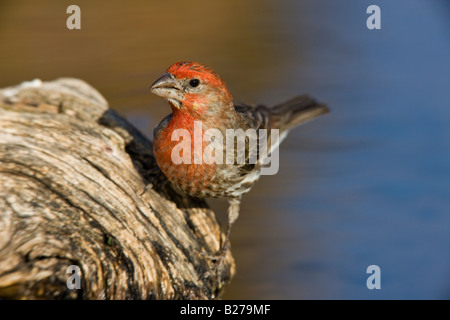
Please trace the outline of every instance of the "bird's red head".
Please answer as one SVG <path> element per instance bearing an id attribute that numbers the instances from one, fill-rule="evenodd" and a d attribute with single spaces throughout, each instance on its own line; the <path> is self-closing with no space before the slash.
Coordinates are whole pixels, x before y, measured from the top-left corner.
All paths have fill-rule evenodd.
<path id="1" fill-rule="evenodd" d="M 194 62 L 183 61 L 175 63 L 168 68 L 165 74 L 155 81 L 151 88 L 152 92 L 162 97 L 167 98 L 174 111 L 179 110 L 189 113 L 197 118 L 210 117 L 217 115 L 233 105 L 232 97 L 227 88 L 225 83 L 216 72 L 204 65 Z"/>
<path id="2" fill-rule="evenodd" d="M 187 79 L 198 79 L 202 83 L 207 84 L 211 86 L 217 87 L 221 87 L 226 86 L 224 82 L 216 72 L 209 67 L 203 65 L 196 62 L 183 61 L 172 64 L 166 71 L 166 72 L 170 73 L 180 80 Z"/>

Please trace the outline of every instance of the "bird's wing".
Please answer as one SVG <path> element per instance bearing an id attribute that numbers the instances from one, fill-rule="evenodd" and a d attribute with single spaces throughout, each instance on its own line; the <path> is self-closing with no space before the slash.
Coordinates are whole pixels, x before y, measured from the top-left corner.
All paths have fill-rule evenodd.
<path id="1" fill-rule="evenodd" d="M 166 128 L 170 121 L 172 117 L 172 114 L 169 114 L 154 128 L 153 136 L 156 137 L 157 137 L 160 132 L 161 132 Z"/>
<path id="2" fill-rule="evenodd" d="M 259 129 L 279 129 L 281 134 L 285 131 L 304 123 L 320 115 L 328 113 L 329 111 L 328 107 L 306 95 L 300 95 L 282 103 L 276 105 L 270 108 L 263 105 L 257 105 L 235 104 L 235 110 L 245 118 L 252 128 Z"/>
<path id="3" fill-rule="evenodd" d="M 245 119 L 250 127 L 256 129 L 267 129 L 268 139 L 271 135 L 271 129 L 279 129 L 279 141 L 273 146 L 269 138 L 268 141 L 268 150 L 273 150 L 286 136 L 291 129 L 297 126 L 307 122 L 320 115 L 330 112 L 327 106 L 318 102 L 307 95 L 300 95 L 282 103 L 276 105 L 270 108 L 263 105 L 257 105 L 235 104 L 235 111 Z"/>
<path id="4" fill-rule="evenodd" d="M 307 122 L 323 114 L 329 113 L 329 108 L 324 104 L 318 102 L 312 98 L 306 95 L 301 95 L 274 106 L 270 109 L 271 119 L 271 127 L 280 129 L 280 135 L 285 131 L 287 131 L 297 126 Z"/>

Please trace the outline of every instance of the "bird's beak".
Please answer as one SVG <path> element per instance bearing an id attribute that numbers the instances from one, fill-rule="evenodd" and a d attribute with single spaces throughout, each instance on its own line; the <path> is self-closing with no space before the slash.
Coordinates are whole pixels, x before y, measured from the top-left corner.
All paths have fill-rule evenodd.
<path id="1" fill-rule="evenodd" d="M 183 99 L 183 94 L 182 87 L 174 76 L 170 73 L 166 73 L 163 75 L 154 82 L 150 88 L 151 92 L 157 95 L 167 99 L 178 108 L 181 106 L 181 102 Z"/>

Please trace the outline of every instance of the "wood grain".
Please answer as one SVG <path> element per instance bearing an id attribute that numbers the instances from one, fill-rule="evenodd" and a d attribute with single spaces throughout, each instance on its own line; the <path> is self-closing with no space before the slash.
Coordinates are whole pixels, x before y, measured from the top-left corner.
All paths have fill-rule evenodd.
<path id="1" fill-rule="evenodd" d="M 112 109 L 96 90 L 81 80 L 67 78 L 48 82 L 35 81 L 0 90 L 0 298 L 11 299 L 209 299 L 218 297 L 235 272 L 234 262 L 230 252 L 227 258 L 227 267 L 218 277 L 202 279 L 201 275 L 214 264 L 207 256 L 218 251 L 220 246 L 221 230 L 214 214 L 203 201 L 178 194 L 172 190 L 159 170 L 152 155 L 152 145 L 143 135 Z M 78 265 L 81 271 L 81 290 L 69 290 L 65 283 L 70 275 L 66 272 L 69 265 Z"/>

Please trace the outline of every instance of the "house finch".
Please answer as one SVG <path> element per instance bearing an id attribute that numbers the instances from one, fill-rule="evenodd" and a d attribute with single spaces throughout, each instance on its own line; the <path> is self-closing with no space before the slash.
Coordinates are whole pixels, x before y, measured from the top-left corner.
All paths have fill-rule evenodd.
<path id="1" fill-rule="evenodd" d="M 184 154 L 190 161 L 174 164 L 172 151 L 179 143 L 179 139 L 173 139 L 174 130 L 183 129 L 191 135 L 192 139 L 190 144 L 195 150 L 195 144 L 200 145 L 203 152 L 210 142 L 202 136 L 211 127 L 226 135 L 227 129 L 241 129 L 245 132 L 249 129 L 267 129 L 269 133 L 274 129 L 278 129 L 280 139 L 277 141 L 267 138 L 268 149 L 273 150 L 292 128 L 329 111 L 327 107 L 304 95 L 299 96 L 271 108 L 261 105 L 253 106 L 234 103 L 233 99 L 223 80 L 211 68 L 195 62 L 177 62 L 169 67 L 165 73 L 150 86 L 153 93 L 167 99 L 173 113 L 163 119 L 154 132 L 154 155 L 161 170 L 176 189 L 193 196 L 203 198 L 220 198 L 229 200 L 228 217 L 228 225 L 225 239 L 216 257 L 216 270 L 223 260 L 229 247 L 230 231 L 239 214 L 239 206 L 242 195 L 250 190 L 260 176 L 263 165 L 261 158 L 254 163 L 249 160 L 252 154 L 261 152 L 260 148 L 252 151 L 246 143 L 244 152 L 245 161 L 237 161 L 236 151 L 232 160 L 219 163 L 194 160 L 196 153 Z M 201 122 L 201 135 L 195 135 L 195 121 Z"/>

